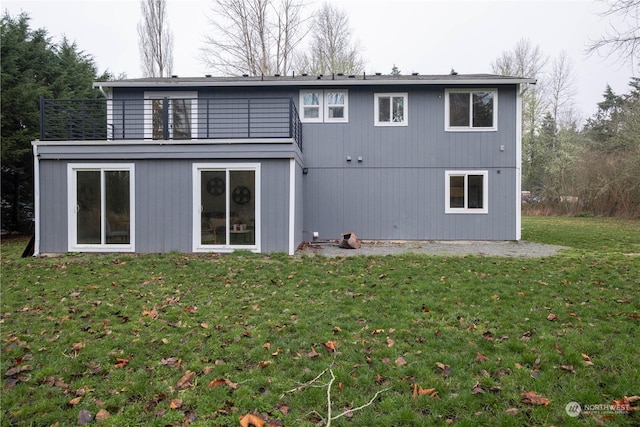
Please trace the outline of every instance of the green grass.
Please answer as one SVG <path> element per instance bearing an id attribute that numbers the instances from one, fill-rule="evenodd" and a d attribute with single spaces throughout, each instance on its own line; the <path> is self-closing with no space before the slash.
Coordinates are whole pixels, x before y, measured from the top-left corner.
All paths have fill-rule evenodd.
<path id="1" fill-rule="evenodd" d="M 584 405 L 607 404 L 624 396 L 640 395 L 640 254 L 640 222 L 589 218 L 527 218 L 523 220 L 523 239 L 569 246 L 561 255 L 545 258 L 449 257 L 413 255 L 333 258 L 238 253 L 230 255 L 67 255 L 49 258 L 19 258 L 26 241 L 2 242 L 1 350 L 2 354 L 2 426 L 76 425 L 81 409 L 96 415 L 101 409 L 111 414 L 101 425 L 239 425 L 238 417 L 254 411 L 263 418 L 289 426 L 315 426 L 327 413 L 328 372 L 309 386 L 288 393 L 330 367 L 336 378 L 330 389 L 333 415 L 366 404 L 377 392 L 381 392 L 371 405 L 332 422 L 333 426 L 411 425 L 599 425 L 607 414 L 595 413 L 569 418 L 564 406 L 573 400 Z M 524 404 L 520 394 L 531 390 L 550 401 L 548 407 Z M 639 425 L 638 412 L 615 415 L 614 425 Z M 438 397 L 412 396 L 415 386 L 436 389 Z M 196 374 L 190 383 L 180 388 L 178 383 L 188 370 Z M 329 353 L 323 343 L 337 341 L 337 352 Z M 436 362 L 450 366 L 450 375 L 443 376 Z M 208 387 L 217 378 L 229 381 L 216 387 Z M 505 413 L 509 408 L 518 408 L 516 416 Z M 582 354 L 589 355 L 592 365 L 585 363 Z M 473 393 L 477 382 L 484 393 Z M 129 361 L 122 367 L 115 366 L 122 359 Z M 479 352 L 489 360 L 476 360 Z"/>

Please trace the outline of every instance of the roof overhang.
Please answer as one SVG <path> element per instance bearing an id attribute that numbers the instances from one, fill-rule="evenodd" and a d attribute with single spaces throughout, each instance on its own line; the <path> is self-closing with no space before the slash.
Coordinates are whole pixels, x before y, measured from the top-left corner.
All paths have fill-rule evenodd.
<path id="1" fill-rule="evenodd" d="M 388 86 L 463 85 L 498 85 L 521 84 L 536 84 L 536 79 L 485 74 L 467 75 L 416 75 L 406 76 L 372 75 L 361 74 L 363 75 L 294 76 L 220 77 L 193 77 L 147 78 L 100 82 L 94 82 L 93 88 L 156 88 L 160 89 L 193 87 L 300 87 L 329 86 L 333 87 L 342 86 Z"/>

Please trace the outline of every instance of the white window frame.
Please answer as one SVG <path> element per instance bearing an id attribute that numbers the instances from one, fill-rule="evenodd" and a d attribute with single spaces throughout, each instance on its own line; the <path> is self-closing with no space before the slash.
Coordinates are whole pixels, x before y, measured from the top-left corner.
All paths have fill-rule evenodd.
<path id="1" fill-rule="evenodd" d="M 450 214 L 488 214 L 488 170 L 449 170 L 445 172 L 445 213 Z M 483 208 L 470 208 L 467 206 L 468 202 L 468 177 L 471 175 L 479 175 L 483 176 Z M 464 207 L 460 208 L 450 207 L 450 178 L 454 176 L 463 176 L 465 180 L 464 191 Z"/>
<path id="2" fill-rule="evenodd" d="M 335 122 L 338 123 L 344 123 L 348 122 L 348 90 L 324 90 L 324 122 L 331 123 Z M 330 93 L 340 93 L 344 95 L 344 104 L 329 104 L 329 97 L 326 95 Z M 329 109 L 332 107 L 343 107 L 344 117 L 332 118 L 329 114 Z"/>
<path id="3" fill-rule="evenodd" d="M 348 95 L 348 90 L 342 89 L 320 89 L 318 90 L 301 90 L 299 93 L 299 113 L 301 122 L 306 123 L 348 123 L 349 102 Z M 319 105 L 306 106 L 309 107 L 318 108 L 318 117 L 306 117 L 305 113 L 304 94 L 318 94 Z M 344 94 L 344 104 L 329 104 L 327 93 L 340 93 Z M 329 117 L 329 109 L 332 107 L 344 107 L 344 117 L 336 118 Z"/>
<path id="4" fill-rule="evenodd" d="M 198 132 L 197 124 L 198 122 L 197 114 L 198 110 L 197 105 L 198 93 L 195 91 L 181 91 L 177 92 L 173 91 L 145 91 L 144 94 L 144 139 L 151 139 L 153 136 L 153 126 L 152 117 L 153 113 L 152 108 L 152 100 L 161 100 L 165 98 L 170 99 L 191 99 L 191 139 L 197 138 Z M 173 132 L 172 115 L 170 114 L 169 132 L 171 141 L 173 139 Z"/>
<path id="5" fill-rule="evenodd" d="M 214 162 L 212 163 L 194 163 L 192 167 L 193 196 L 192 239 L 192 252 L 232 252 L 235 250 L 248 250 L 255 253 L 261 253 L 261 163 L 218 163 Z M 229 186 L 229 171 L 253 171 L 255 178 L 255 189 L 254 193 L 255 207 L 254 240 L 254 245 L 208 244 L 202 244 L 201 221 L 202 206 L 201 195 L 201 171 L 224 170 L 227 176 L 226 182 Z M 227 214 L 230 208 L 229 194 L 231 193 L 227 187 L 225 192 Z M 229 227 L 227 227 L 227 233 L 225 237 L 225 242 L 230 242 Z"/>
<path id="6" fill-rule="evenodd" d="M 445 131 L 452 132 L 490 132 L 498 130 L 498 90 L 495 88 L 468 88 L 464 89 L 445 89 Z M 477 92 L 492 93 L 493 95 L 493 126 L 489 127 L 473 127 L 473 93 L 479 93 Z M 450 126 L 450 100 L 449 95 L 452 93 L 470 93 L 469 101 L 470 103 L 469 109 L 470 113 L 469 122 L 469 126 Z"/>
<path id="7" fill-rule="evenodd" d="M 299 113 L 301 122 L 306 123 L 319 123 L 323 122 L 324 116 L 324 109 L 323 102 L 324 98 L 322 90 L 301 90 L 299 94 L 299 103 L 300 109 Z M 312 105 L 308 107 L 318 108 L 318 117 L 311 117 L 309 118 L 305 116 L 304 94 L 318 94 L 319 104 L 318 106 Z"/>
<path id="8" fill-rule="evenodd" d="M 67 175 L 68 233 L 68 252 L 135 252 L 135 165 L 132 163 L 69 163 L 67 166 Z M 101 171 L 101 199 L 104 198 L 105 191 L 104 184 L 104 172 L 109 171 L 129 171 L 130 216 L 129 237 L 129 243 L 119 244 L 109 244 L 105 243 L 97 244 L 77 244 L 77 172 L 80 171 Z M 105 223 L 106 219 L 104 215 L 101 215 L 101 236 L 106 228 Z"/>
<path id="9" fill-rule="evenodd" d="M 409 108 L 408 93 L 374 93 L 374 126 L 408 126 Z M 399 122 L 395 122 L 391 120 L 388 122 L 384 121 L 384 122 L 379 121 L 379 98 L 386 97 L 392 98 L 403 97 L 403 121 Z M 393 101 L 391 98 L 390 112 L 391 116 L 393 113 Z"/>

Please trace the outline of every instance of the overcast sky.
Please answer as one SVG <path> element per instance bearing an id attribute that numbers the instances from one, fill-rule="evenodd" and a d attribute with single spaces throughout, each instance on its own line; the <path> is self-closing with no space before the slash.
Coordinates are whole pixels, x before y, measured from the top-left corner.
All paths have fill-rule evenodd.
<path id="1" fill-rule="evenodd" d="M 573 62 L 576 79 L 576 107 L 581 118 L 593 115 L 608 83 L 619 94 L 628 92 L 628 83 L 634 72 L 629 64 L 624 66 L 602 57 L 585 55 L 589 42 L 604 34 L 609 26 L 623 25 L 621 19 L 600 16 L 607 6 L 601 1 L 542 1 L 504 0 L 500 1 L 368 0 L 329 0 L 347 10 L 354 36 L 363 47 L 363 56 L 367 59 L 366 72 L 389 73 L 394 64 L 405 74 L 416 72 L 423 74 L 446 74 L 453 68 L 461 74 L 491 72 L 491 63 L 505 51 L 512 50 L 520 38 L 527 38 L 552 59 L 564 50 Z M 0 7 L 15 16 L 23 10 L 31 17 L 31 29 L 45 28 L 56 43 L 64 36 L 76 42 L 80 50 L 93 56 L 101 72 L 107 70 L 116 76 L 125 73 L 128 78 L 141 77 L 138 44 L 137 25 L 141 18 L 140 0 L 3 0 Z M 174 36 L 174 74 L 184 77 L 211 74 L 198 58 L 205 32 L 210 31 L 207 16 L 211 16 L 212 0 L 168 0 L 169 24 Z M 320 4 L 321 0 L 307 0 L 309 12 Z"/>

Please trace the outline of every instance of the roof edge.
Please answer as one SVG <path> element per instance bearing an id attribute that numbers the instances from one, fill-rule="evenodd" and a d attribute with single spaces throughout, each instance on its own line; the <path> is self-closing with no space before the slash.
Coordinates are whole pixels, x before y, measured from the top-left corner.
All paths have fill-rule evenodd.
<path id="1" fill-rule="evenodd" d="M 283 77 L 279 76 L 237 77 L 189 77 L 147 78 L 100 82 L 93 82 L 93 88 L 166 88 L 189 87 L 285 87 L 308 86 L 350 86 L 417 85 L 484 85 L 507 84 L 535 84 L 537 80 L 528 78 L 484 74 L 476 75 L 412 75 L 408 76 L 370 75 L 363 74 L 355 76 L 336 75 L 326 76 L 291 76 Z"/>

